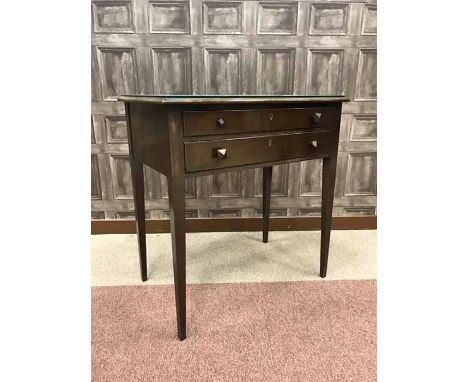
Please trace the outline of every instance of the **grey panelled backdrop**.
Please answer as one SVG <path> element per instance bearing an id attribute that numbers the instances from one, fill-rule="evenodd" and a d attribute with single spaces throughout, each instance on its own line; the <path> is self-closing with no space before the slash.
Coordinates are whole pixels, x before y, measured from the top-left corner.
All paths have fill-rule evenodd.
<path id="1" fill-rule="evenodd" d="M 114 99 L 124 93 L 157 94 L 346 94 L 352 101 L 344 105 L 338 162 L 334 216 L 374 215 L 376 211 L 376 89 L 377 56 L 376 51 L 376 2 L 295 1 L 121 0 L 92 1 L 92 187 L 92 219 L 127 219 L 133 217 L 133 202 L 125 118 L 123 104 Z M 249 217 L 261 215 L 261 169 L 232 172 L 186 180 L 186 201 L 187 217 Z M 321 160 L 274 166 L 272 190 L 272 216 L 320 216 Z M 167 178 L 146 167 L 146 206 L 148 218 L 164 218 L 168 216 Z"/>

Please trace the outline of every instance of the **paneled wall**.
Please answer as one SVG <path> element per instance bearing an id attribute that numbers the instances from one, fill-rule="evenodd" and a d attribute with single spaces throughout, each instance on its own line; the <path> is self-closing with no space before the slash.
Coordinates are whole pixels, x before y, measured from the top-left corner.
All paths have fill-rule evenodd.
<path id="1" fill-rule="evenodd" d="M 117 95 L 127 93 L 148 94 L 345 94 L 352 100 L 344 106 L 339 150 L 334 215 L 373 215 L 376 211 L 376 99 L 377 95 L 376 78 L 376 3 L 372 1 L 224 1 L 202 0 L 101 0 L 92 2 L 92 118 L 91 122 L 92 164 L 92 219 L 127 219 L 133 217 L 132 189 L 123 103 L 115 101 Z M 244 217 L 261 216 L 261 169 L 232 172 L 186 180 L 186 208 L 188 217 Z M 320 214 L 321 160 L 274 166 L 272 192 L 272 216 L 312 216 Z M 167 182 L 164 176 L 145 168 L 147 218 L 168 218 Z"/>

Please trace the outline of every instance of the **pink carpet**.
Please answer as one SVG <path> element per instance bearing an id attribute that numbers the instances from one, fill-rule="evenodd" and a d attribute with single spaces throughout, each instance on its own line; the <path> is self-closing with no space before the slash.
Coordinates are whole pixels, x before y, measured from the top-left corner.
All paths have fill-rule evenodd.
<path id="1" fill-rule="evenodd" d="M 188 285 L 187 340 L 179 342 L 176 337 L 174 290 L 172 286 L 140 286 L 94 287 L 92 291 L 92 376 L 94 382 L 175 381 L 312 381 L 367 382 L 376 380 L 376 280 L 357 281 L 328 281 L 265 283 Z"/>

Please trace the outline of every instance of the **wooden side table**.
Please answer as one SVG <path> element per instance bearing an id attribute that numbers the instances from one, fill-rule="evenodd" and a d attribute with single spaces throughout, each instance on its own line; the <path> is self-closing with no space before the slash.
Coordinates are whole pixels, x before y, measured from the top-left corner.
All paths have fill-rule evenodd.
<path id="1" fill-rule="evenodd" d="M 263 167 L 263 241 L 268 242 L 272 165 L 319 158 L 323 158 L 321 239 L 320 258 L 320 277 L 326 277 L 333 203 L 336 167 L 342 103 L 348 101 L 345 97 L 299 96 L 141 96 L 127 95 L 118 98 L 125 103 L 131 163 L 140 263 L 141 280 L 147 281 L 143 163 L 168 177 L 169 198 L 178 336 L 180 340 L 186 339 L 186 267 L 185 214 L 185 178 L 239 169 Z"/>

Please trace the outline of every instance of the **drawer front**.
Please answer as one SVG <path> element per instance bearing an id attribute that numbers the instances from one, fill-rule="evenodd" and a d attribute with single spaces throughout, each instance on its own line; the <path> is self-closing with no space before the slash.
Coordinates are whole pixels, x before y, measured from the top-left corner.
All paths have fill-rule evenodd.
<path id="1" fill-rule="evenodd" d="M 335 107 L 315 107 L 309 108 L 268 109 L 248 110 L 190 111 L 184 112 L 184 136 L 195 136 L 249 132 L 283 130 L 288 129 L 299 129 L 319 127 L 334 127 L 339 125 L 341 114 L 339 109 Z"/>
<path id="2" fill-rule="evenodd" d="M 185 142 L 185 167 L 187 173 L 246 165 L 304 158 L 305 159 L 323 156 L 330 153 L 336 146 L 338 139 L 338 132 L 330 131 L 323 132 L 284 134 L 229 139 L 192 142 Z"/>

